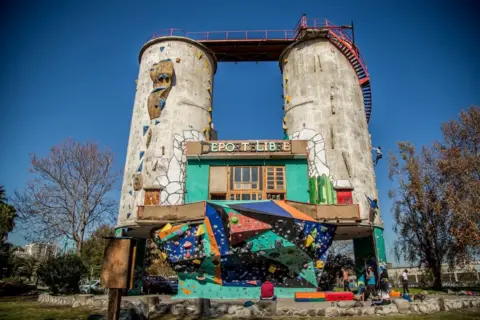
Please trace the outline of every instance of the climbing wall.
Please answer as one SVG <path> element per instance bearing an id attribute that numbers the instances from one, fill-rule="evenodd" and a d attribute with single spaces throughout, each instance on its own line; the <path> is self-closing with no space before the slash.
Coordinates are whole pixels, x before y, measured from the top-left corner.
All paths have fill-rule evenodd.
<path id="1" fill-rule="evenodd" d="M 189 223 L 168 224 L 155 232 L 155 239 L 164 257 L 178 274 L 179 282 L 178 298 L 254 299 L 259 297 L 261 284 L 268 276 L 275 285 L 276 296 L 293 298 L 295 291 L 314 292 L 317 286 L 317 280 L 321 275 L 326 258 L 328 249 L 332 242 L 336 226 L 318 223 L 312 218 L 281 201 L 265 201 L 245 202 L 213 201 L 206 203 L 205 218 L 201 223 Z"/>
<path id="2" fill-rule="evenodd" d="M 186 163 L 185 150 L 187 141 L 204 140 L 209 137 L 212 126 L 212 99 L 213 77 L 216 70 L 216 63 L 213 55 L 203 46 L 189 39 L 177 37 L 165 37 L 150 41 L 141 49 L 139 74 L 136 83 L 136 91 L 120 203 L 118 226 L 127 225 L 136 220 L 137 207 L 143 205 L 178 205 L 183 204 L 185 192 L 185 181 Z"/>
<path id="3" fill-rule="evenodd" d="M 377 192 L 371 152 L 371 143 L 366 120 L 362 89 L 354 68 L 341 51 L 325 38 L 296 41 L 282 53 L 280 61 L 283 77 L 283 107 L 285 114 L 283 126 L 287 138 L 308 140 L 309 158 L 310 195 L 312 203 L 327 204 L 335 203 L 339 192 L 351 192 L 351 202 L 360 204 L 360 215 L 362 219 L 368 219 L 371 209 L 366 196 L 377 200 Z M 378 214 L 375 223 L 382 223 Z"/>

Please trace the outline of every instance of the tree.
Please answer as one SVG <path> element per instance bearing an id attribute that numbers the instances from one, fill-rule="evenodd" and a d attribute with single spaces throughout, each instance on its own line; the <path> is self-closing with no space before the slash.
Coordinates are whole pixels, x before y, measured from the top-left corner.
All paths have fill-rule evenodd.
<path id="1" fill-rule="evenodd" d="M 9 263 L 11 260 L 11 251 L 12 245 L 8 241 L 8 234 L 12 231 L 15 226 L 16 212 L 15 208 L 7 203 L 4 187 L 0 185 L 0 278 L 9 275 L 11 267 Z"/>
<path id="2" fill-rule="evenodd" d="M 13 264 L 15 268 L 15 275 L 22 277 L 26 277 L 28 279 L 26 280 L 31 280 L 36 271 L 39 264 L 40 264 L 40 260 L 37 259 L 37 257 L 26 255 L 27 256 L 16 255 L 13 260 Z"/>
<path id="3" fill-rule="evenodd" d="M 336 282 L 339 277 L 342 266 L 348 270 L 355 270 L 355 265 L 354 260 L 348 254 L 334 253 L 330 252 L 327 257 L 327 260 L 320 278 L 318 285 L 321 290 L 328 291 L 332 291 Z"/>
<path id="4" fill-rule="evenodd" d="M 399 235 L 394 244 L 395 253 L 398 260 L 402 255 L 405 260 L 431 270 L 434 278 L 433 286 L 436 290 L 441 288 L 441 264 L 447 261 L 452 265 L 462 262 L 468 248 L 458 245 L 455 236 L 450 233 L 450 227 L 454 221 L 446 199 L 445 178 L 439 173 L 435 154 L 432 150 L 424 147 L 420 155 L 416 153 L 415 148 L 409 143 L 398 142 L 401 159 L 401 164 L 395 155 L 390 154 L 390 169 L 389 176 L 397 185 L 396 189 L 390 190 L 389 195 L 393 201 L 394 225 L 394 230 Z"/>
<path id="5" fill-rule="evenodd" d="M 46 259 L 38 266 L 37 273 L 38 277 L 49 287 L 53 294 L 62 293 L 75 293 L 79 291 L 79 283 L 81 279 L 87 272 L 86 267 L 81 260 L 81 258 L 76 255 L 65 255 L 56 257 L 52 256 Z"/>
<path id="6" fill-rule="evenodd" d="M 114 189 L 118 174 L 113 171 L 113 154 L 107 150 L 100 150 L 96 143 L 79 143 L 71 140 L 67 140 L 58 145 L 53 147 L 47 157 L 41 158 L 34 154 L 31 158 L 31 171 L 36 177 L 27 183 L 24 192 L 15 192 L 15 200 L 20 218 L 26 227 L 27 237 L 33 241 L 42 240 L 57 240 L 61 237 L 75 241 L 77 254 L 81 252 L 85 236 L 96 227 L 107 222 L 113 221 L 117 206 L 116 202 L 108 197 L 109 193 Z"/>
<path id="7" fill-rule="evenodd" d="M 83 261 L 87 267 L 90 273 L 90 277 L 99 277 L 100 275 L 101 268 L 103 264 L 104 252 L 106 244 L 106 239 L 103 237 L 112 237 L 114 234 L 114 227 L 107 225 L 100 225 L 83 244 L 81 251 L 81 256 Z"/>
<path id="8" fill-rule="evenodd" d="M 443 141 L 434 145 L 439 154 L 439 158 L 438 165 L 440 174 L 444 177 L 444 181 L 447 190 L 446 197 L 447 203 L 453 214 L 453 220 L 449 231 L 453 233 L 457 240 L 459 246 L 468 246 L 474 249 L 480 248 L 480 107 L 471 107 L 466 111 L 462 111 L 459 117 L 459 121 L 453 120 L 442 124 Z"/>
<path id="9" fill-rule="evenodd" d="M 157 244 L 152 239 L 148 239 L 146 247 L 145 264 L 145 268 L 149 276 L 150 275 L 158 275 L 166 277 L 173 276 L 177 273 L 173 270 L 170 266 L 167 261 L 163 256 L 162 258 L 162 252 L 158 248 Z"/>

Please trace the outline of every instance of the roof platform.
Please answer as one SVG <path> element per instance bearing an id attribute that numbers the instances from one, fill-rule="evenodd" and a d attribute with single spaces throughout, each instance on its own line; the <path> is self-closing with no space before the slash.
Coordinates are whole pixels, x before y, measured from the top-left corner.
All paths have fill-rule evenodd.
<path id="1" fill-rule="evenodd" d="M 225 203 L 242 205 L 242 203 L 252 203 L 248 201 L 202 201 L 193 203 L 181 205 L 155 206 L 138 206 L 137 220 L 131 223 L 126 223 L 119 227 L 123 228 L 127 230 L 126 234 L 131 237 L 148 238 L 153 230 L 161 228 L 169 223 L 176 223 L 199 224 L 206 218 L 206 207 L 208 203 L 219 204 Z M 306 216 L 311 217 L 313 221 L 337 226 L 335 240 L 345 240 L 365 237 L 372 234 L 373 225 L 369 222 L 360 219 L 359 214 L 359 204 L 345 205 L 319 205 L 286 200 L 281 200 L 282 203 L 294 208 Z M 258 201 L 258 204 L 272 202 L 271 201 Z"/>
<path id="2" fill-rule="evenodd" d="M 372 96 L 370 78 L 366 64 L 355 44 L 353 23 L 349 26 L 336 26 L 326 19 L 307 19 L 306 15 L 303 15 L 293 30 L 258 30 L 236 31 L 189 32 L 173 28 L 159 31 L 148 38 L 146 42 L 171 37 L 182 37 L 197 41 L 212 51 L 218 62 L 253 62 L 278 61 L 282 52 L 290 45 L 300 41 L 317 38 L 325 38 L 338 48 L 349 61 L 357 74 L 363 95 L 367 123 L 369 122 L 372 110 Z"/>

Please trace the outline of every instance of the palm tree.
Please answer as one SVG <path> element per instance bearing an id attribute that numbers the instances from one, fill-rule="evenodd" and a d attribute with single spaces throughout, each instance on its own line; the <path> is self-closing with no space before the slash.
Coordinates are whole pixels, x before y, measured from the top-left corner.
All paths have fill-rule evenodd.
<path id="1" fill-rule="evenodd" d="M 5 191 L 4 186 L 0 186 L 0 204 L 1 204 L 5 203 L 6 199 L 5 195 Z"/>

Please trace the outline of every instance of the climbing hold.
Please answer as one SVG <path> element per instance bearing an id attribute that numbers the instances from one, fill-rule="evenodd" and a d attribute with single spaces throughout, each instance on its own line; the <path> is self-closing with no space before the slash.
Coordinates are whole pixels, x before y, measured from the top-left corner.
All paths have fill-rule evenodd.
<path id="1" fill-rule="evenodd" d="M 229 220 L 234 224 L 238 223 L 239 220 L 237 216 L 234 216 Z"/>
<path id="2" fill-rule="evenodd" d="M 137 170 L 137 172 L 141 172 L 143 168 L 143 161 L 142 161 L 139 166 Z"/>
<path id="3" fill-rule="evenodd" d="M 197 275 L 196 278 L 196 279 L 200 281 L 204 281 L 206 279 L 205 276 L 201 275 Z"/>
<path id="4" fill-rule="evenodd" d="M 200 59 L 203 57 L 203 53 L 201 51 L 197 50 L 196 53 L 197 58 Z"/>
<path id="5" fill-rule="evenodd" d="M 268 270 L 270 273 L 274 273 L 277 269 L 278 268 L 274 265 L 270 265 L 268 269 Z"/>
<path id="6" fill-rule="evenodd" d="M 161 53 L 162 52 L 163 52 L 165 47 L 163 46 L 162 46 L 159 48 Z"/>
<path id="7" fill-rule="evenodd" d="M 310 235 L 308 235 L 306 241 L 305 245 L 307 248 L 310 247 L 314 240 L 314 238 Z"/>
<path id="8" fill-rule="evenodd" d="M 196 259 L 192 261 L 194 264 L 201 264 L 201 260 Z"/>
<path id="9" fill-rule="evenodd" d="M 288 61 L 288 59 L 286 57 L 284 60 L 284 63 L 287 63 Z"/>
<path id="10" fill-rule="evenodd" d="M 324 265 L 323 261 L 319 260 L 317 260 L 316 263 L 316 267 L 319 269 L 323 269 Z"/>
<path id="11" fill-rule="evenodd" d="M 174 243 L 175 246 L 178 246 L 179 244 L 178 240 L 177 242 L 176 240 Z"/>
<path id="12" fill-rule="evenodd" d="M 290 99 L 291 99 L 289 95 L 287 95 L 286 98 L 286 103 L 290 103 Z"/>
<path id="13" fill-rule="evenodd" d="M 185 255 L 186 259 L 188 259 L 192 256 L 191 255 L 188 251 Z"/>
<path id="14" fill-rule="evenodd" d="M 159 120 L 155 120 L 155 125 L 157 125 L 161 122 Z"/>
<path id="15" fill-rule="evenodd" d="M 161 256 L 162 260 L 166 260 L 167 256 L 168 255 L 164 252 L 161 252 Z"/>
<path id="16" fill-rule="evenodd" d="M 212 112 L 212 108 L 210 107 L 209 106 L 208 112 L 211 113 Z"/>
<path id="17" fill-rule="evenodd" d="M 172 227 L 173 226 L 169 223 L 167 223 L 160 231 L 160 233 L 171 229 Z"/>
<path id="18" fill-rule="evenodd" d="M 139 156 L 140 161 L 143 157 L 145 152 L 144 151 L 140 151 Z"/>
<path id="19" fill-rule="evenodd" d="M 129 190 L 129 194 L 132 195 L 133 195 L 133 191 L 131 190 Z"/>
<path id="20" fill-rule="evenodd" d="M 148 148 L 150 144 L 152 137 L 152 130 L 150 130 L 147 135 L 146 143 L 146 147 Z"/>
<path id="21" fill-rule="evenodd" d="M 182 60 L 180 58 L 176 58 L 176 62 L 178 63 Z"/>
<path id="22" fill-rule="evenodd" d="M 276 248 L 280 248 L 283 247 L 283 243 L 281 239 L 276 239 L 275 242 L 275 246 Z"/>
<path id="23" fill-rule="evenodd" d="M 192 247 L 192 243 L 190 241 L 186 241 L 183 246 L 185 249 L 190 249 Z"/>
<path id="24" fill-rule="evenodd" d="M 204 234 L 205 232 L 204 225 L 202 224 L 201 226 L 200 224 L 196 232 L 195 236 L 197 236 L 197 237 Z"/>
<path id="25" fill-rule="evenodd" d="M 143 135 L 145 135 L 147 133 L 149 126 L 143 126 Z"/>
<path id="26" fill-rule="evenodd" d="M 127 220 L 131 215 L 131 213 L 127 213 Z"/>

